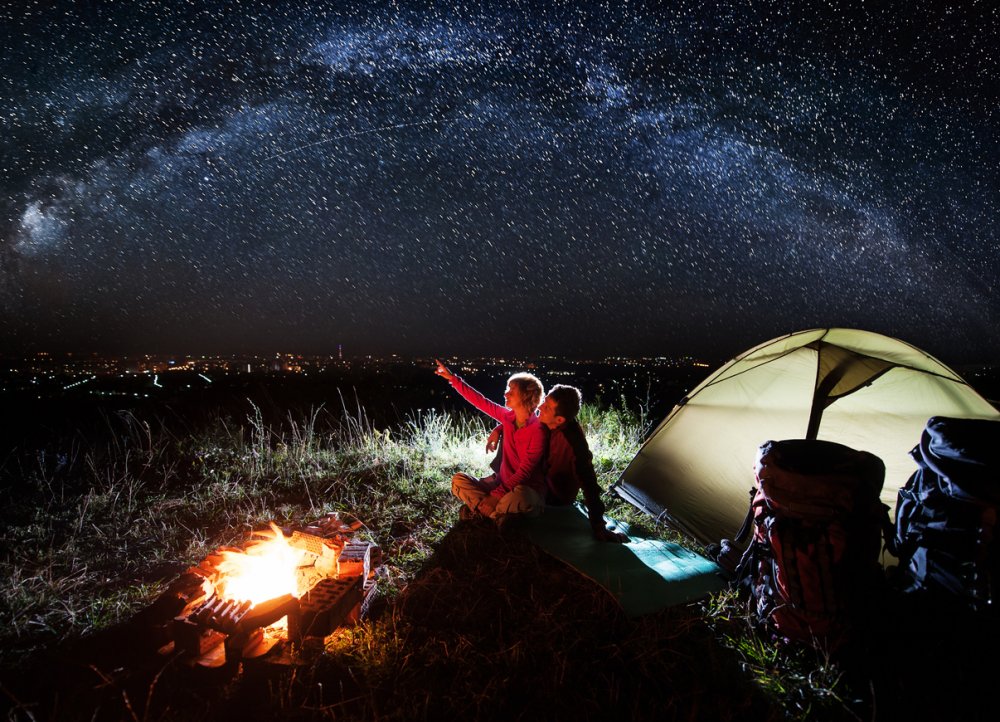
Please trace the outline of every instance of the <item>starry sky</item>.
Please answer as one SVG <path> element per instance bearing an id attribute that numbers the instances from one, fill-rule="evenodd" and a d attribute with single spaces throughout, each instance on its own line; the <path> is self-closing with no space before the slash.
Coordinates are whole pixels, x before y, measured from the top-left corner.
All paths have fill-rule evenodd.
<path id="1" fill-rule="evenodd" d="M 338 0 L 277 3 L 158 0 L 65 2 L 3 3 L 0 14 L 0 339 L 6 353 L 60 351 L 218 353 L 255 351 L 423 354 L 732 355 L 777 335 L 815 326 L 853 326 L 897 336 L 946 360 L 1000 360 L 1000 170 L 1000 15 L 994 2 L 783 2 L 590 2 Z"/>

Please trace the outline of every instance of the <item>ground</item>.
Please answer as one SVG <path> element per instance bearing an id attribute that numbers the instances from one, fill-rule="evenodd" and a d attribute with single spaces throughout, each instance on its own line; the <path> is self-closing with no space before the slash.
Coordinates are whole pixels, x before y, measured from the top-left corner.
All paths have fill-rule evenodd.
<path id="1" fill-rule="evenodd" d="M 298 719 L 568 719 L 625 718 L 629 719 L 742 720 L 782 719 L 782 712 L 741 674 L 737 655 L 717 643 L 696 605 L 678 607 L 638 619 L 628 619 L 605 591 L 510 530 L 500 534 L 488 522 L 457 522 L 418 576 L 396 601 L 376 608 L 374 618 L 329 644 L 327 651 L 303 666 L 248 665 L 238 673 L 190 668 L 179 660 L 156 655 L 158 640 L 149 630 L 154 609 L 71 647 L 53 650 L 24 666 L 10 690 L 23 705 L 20 717 L 42 719 Z"/>

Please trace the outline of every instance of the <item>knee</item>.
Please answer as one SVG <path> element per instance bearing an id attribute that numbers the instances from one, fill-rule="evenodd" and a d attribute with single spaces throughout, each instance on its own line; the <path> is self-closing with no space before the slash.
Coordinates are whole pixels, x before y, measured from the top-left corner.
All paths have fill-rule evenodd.
<path id="1" fill-rule="evenodd" d="M 514 490 L 503 497 L 501 504 L 497 511 L 506 514 L 517 514 L 529 517 L 539 516 L 544 508 L 544 500 L 538 492 L 531 488 L 523 485 L 518 485 Z"/>

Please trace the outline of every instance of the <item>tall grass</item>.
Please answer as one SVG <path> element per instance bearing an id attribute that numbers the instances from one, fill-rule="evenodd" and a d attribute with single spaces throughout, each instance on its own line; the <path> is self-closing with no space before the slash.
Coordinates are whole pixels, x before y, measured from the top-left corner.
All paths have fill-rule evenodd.
<path id="1" fill-rule="evenodd" d="M 489 459 L 485 451 L 486 425 L 477 417 L 416 410 L 394 429 L 375 429 L 361 408 L 343 403 L 336 414 L 320 408 L 276 426 L 265 423 L 259 408 L 249 403 L 245 420 L 217 418 L 202 430 L 177 437 L 163 422 L 143 420 L 130 413 L 108 416 L 104 445 L 83 449 L 77 439 L 54 440 L 53 448 L 36 451 L 10 466 L 3 486 L 4 522 L 0 537 L 0 658 L 16 656 L 39 645 L 79 636 L 122 620 L 155 595 L 174 575 L 218 546 L 236 543 L 270 521 L 304 521 L 331 512 L 353 515 L 364 523 L 367 536 L 383 548 L 390 581 L 386 593 L 394 596 L 410 579 L 454 522 L 456 505 L 450 498 L 449 479 L 456 470 L 485 470 Z M 639 443 L 639 429 L 618 410 L 601 411 L 587 406 L 583 413 L 601 475 L 608 483 L 628 461 Z"/>
<path id="2" fill-rule="evenodd" d="M 449 657 L 501 671 L 501 662 L 521 656 L 534 642 L 511 637 L 487 655 L 479 647 L 492 644 L 469 612 L 466 630 L 455 636 L 453 616 L 447 634 L 426 628 L 425 608 L 412 612 L 419 599 L 430 609 L 440 608 L 463 571 L 436 569 L 419 576 L 455 522 L 458 503 L 450 497 L 449 482 L 455 471 L 486 471 L 489 459 L 484 447 L 488 428 L 481 418 L 421 409 L 392 428 L 376 429 L 359 406 L 343 402 L 335 412 L 322 408 L 270 425 L 259 408 L 248 402 L 245 419 L 216 418 L 203 428 L 177 436 L 166 424 L 124 413 L 106 418 L 106 443 L 85 448 L 77 439 L 56 440 L 49 448 L 24 455 L 4 468 L 0 569 L 0 668 L 17 664 L 25 654 L 115 625 L 150 603 L 175 576 L 217 547 L 237 543 L 269 522 L 303 522 L 334 511 L 361 520 L 363 536 L 382 547 L 384 565 L 380 591 L 390 611 L 383 619 L 343 633 L 324 664 L 351 664 L 351 673 L 368 679 L 360 715 L 386 714 L 379 700 L 387 686 L 416 695 L 441 644 Z M 631 625 L 615 622 L 611 631 L 594 626 L 595 642 L 623 668 L 609 675 L 612 697 L 637 684 L 625 669 L 637 665 L 654 677 L 694 674 L 686 662 L 672 658 L 679 643 L 705 646 L 707 628 L 740 658 L 749 678 L 792 711 L 832 709 L 830 703 L 817 704 L 817 694 L 839 701 L 837 669 L 825 663 L 785 662 L 753 630 L 741 628 L 739 600 L 722 594 L 697 612 Z M 649 427 L 643 414 L 630 412 L 624 403 L 616 407 L 583 406 L 581 417 L 601 486 L 610 487 L 634 455 Z M 583 674 L 558 646 L 575 633 L 560 616 L 568 588 L 577 588 L 575 606 L 616 614 L 588 582 L 569 573 L 553 591 L 554 612 L 542 611 L 550 632 L 539 654 L 549 654 L 565 675 Z M 681 539 L 665 529 L 656 529 L 632 507 L 612 497 L 608 514 L 662 538 Z M 494 548 L 501 561 L 515 552 L 541 575 L 561 575 L 530 549 Z M 728 664 L 716 650 L 708 655 L 713 675 Z M 291 706 L 291 685 L 267 703 Z M 459 608 L 497 604 L 495 591 Z M 476 570 L 478 586 L 494 584 L 494 571 Z M 476 675 L 464 668 L 451 670 L 473 686 Z M 325 707 L 308 696 L 298 710 Z M 492 614 L 507 615 L 503 600 Z M 473 706 L 489 704 L 485 691 Z M 487 535 L 481 544 L 496 546 L 497 540 Z M 471 558 L 482 550 L 463 550 Z M 403 704 L 397 717 L 407 718 Z"/>

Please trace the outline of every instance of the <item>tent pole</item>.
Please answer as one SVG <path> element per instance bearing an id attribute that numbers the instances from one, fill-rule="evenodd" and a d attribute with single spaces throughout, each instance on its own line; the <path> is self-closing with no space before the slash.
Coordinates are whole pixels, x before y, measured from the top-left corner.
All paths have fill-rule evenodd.
<path id="1" fill-rule="evenodd" d="M 825 395 L 820 397 L 817 390 L 817 394 L 814 397 L 811 409 L 805 439 L 813 440 L 817 439 L 819 427 L 826 404 L 826 400 Z"/>
<path id="2" fill-rule="evenodd" d="M 830 394 L 844 376 L 847 366 L 843 361 L 837 366 L 831 369 L 818 383 L 814 392 L 805 439 L 814 440 L 818 437 L 819 428 L 824 410 L 835 400 L 830 398 Z M 821 356 L 822 352 L 820 348 L 817 360 L 817 377 L 821 372 Z"/>

